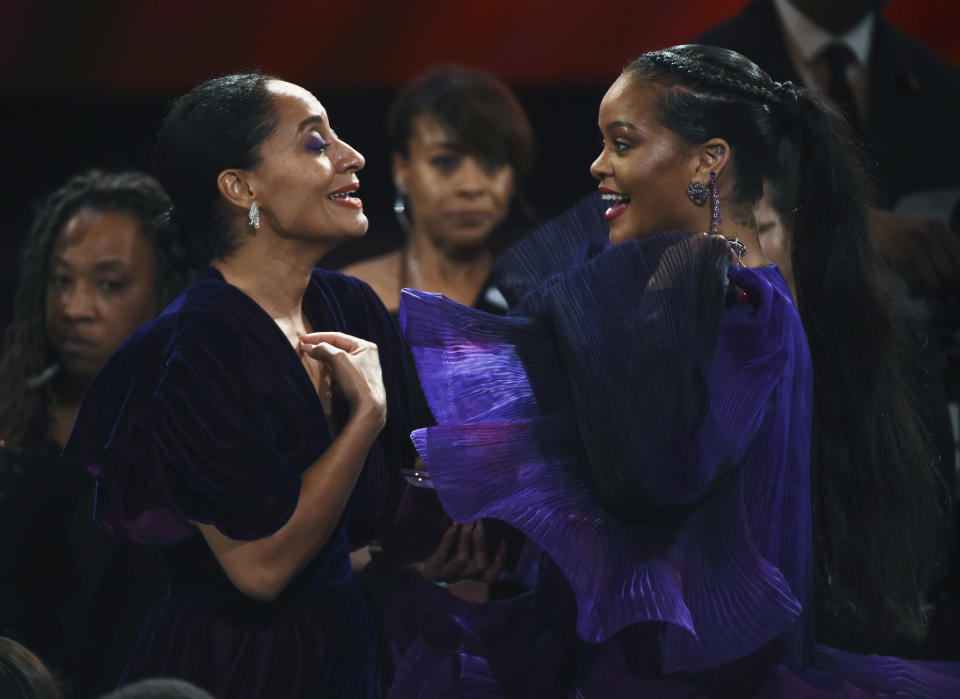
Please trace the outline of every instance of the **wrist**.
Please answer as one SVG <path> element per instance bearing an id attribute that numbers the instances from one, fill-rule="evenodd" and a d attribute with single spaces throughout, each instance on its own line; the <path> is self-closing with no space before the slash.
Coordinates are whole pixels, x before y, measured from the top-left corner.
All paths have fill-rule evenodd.
<path id="1" fill-rule="evenodd" d="M 368 429 L 372 429 L 377 433 L 385 426 L 386 418 L 386 406 L 374 401 L 370 401 L 359 404 L 351 414 L 349 421 Z"/>

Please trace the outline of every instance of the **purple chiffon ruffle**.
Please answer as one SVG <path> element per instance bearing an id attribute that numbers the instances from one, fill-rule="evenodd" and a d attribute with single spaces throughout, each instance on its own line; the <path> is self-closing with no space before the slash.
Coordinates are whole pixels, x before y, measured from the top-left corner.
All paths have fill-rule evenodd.
<path id="1" fill-rule="evenodd" d="M 519 529 L 555 561 L 576 595 L 578 634 L 594 644 L 639 621 L 664 622 L 662 672 L 708 668 L 747 655 L 794 627 L 808 591 L 802 574 L 790 580 L 781 570 L 802 571 L 797 561 L 809 554 L 808 538 L 786 545 L 789 534 L 809 529 L 809 513 L 803 507 L 806 459 L 787 450 L 752 461 L 756 441 L 809 444 L 809 391 L 797 390 L 793 375 L 810 369 L 799 321 L 775 270 L 735 270 L 735 282 L 749 292 L 752 301 L 725 308 L 727 247 L 715 239 L 675 232 L 606 249 L 526 292 L 515 316 L 491 317 L 423 292 L 404 291 L 400 318 L 438 425 L 413 434 L 445 509 L 459 522 L 493 516 Z M 609 513 L 592 485 L 610 459 L 626 465 L 632 473 L 641 521 L 627 522 Z M 776 531 L 762 532 L 767 550 L 756 545 L 751 520 L 792 496 L 787 521 L 778 521 Z M 758 503 L 746 500 L 745 472 L 765 474 L 778 490 Z M 784 323 L 764 322 L 783 315 Z"/>

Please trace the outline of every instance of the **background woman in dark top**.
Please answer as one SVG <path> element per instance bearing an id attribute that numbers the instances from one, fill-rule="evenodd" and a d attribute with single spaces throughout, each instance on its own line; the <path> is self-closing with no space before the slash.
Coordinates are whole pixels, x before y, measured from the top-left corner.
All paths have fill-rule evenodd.
<path id="1" fill-rule="evenodd" d="M 24 248 L 14 319 L 8 331 L 0 368 L 0 436 L 7 444 L 0 451 L 0 560 L 0 625 L 3 633 L 17 639 L 39 654 L 60 674 L 66 691 L 85 697 L 115 686 L 152 602 L 163 592 L 162 573 L 155 557 L 106 534 L 91 518 L 95 484 L 88 474 L 61 462 L 58 457 L 72 427 L 84 389 L 105 361 L 131 332 L 154 316 L 182 287 L 182 276 L 172 269 L 166 249 L 157 242 L 152 222 L 170 203 L 156 180 L 138 172 L 105 173 L 92 170 L 71 179 L 41 204 Z"/>
<path id="2" fill-rule="evenodd" d="M 487 72 L 455 66 L 444 66 L 428 71 L 406 86 L 390 109 L 388 127 L 393 153 L 393 171 L 397 194 L 395 210 L 407 236 L 399 250 L 345 267 L 344 272 L 367 281 L 392 313 L 398 308 L 401 289 L 406 287 L 441 293 L 459 302 L 495 312 L 507 309 L 499 293 L 489 291 L 489 278 L 495 253 L 503 247 L 512 208 L 525 224 L 530 218 L 517 193 L 519 184 L 532 167 L 534 138 L 525 112 L 508 87 Z"/>
<path id="3" fill-rule="evenodd" d="M 169 582 L 169 594 L 154 607 L 123 680 L 167 675 L 191 681 L 219 697 L 373 697 L 376 693 L 375 641 L 369 608 L 349 563 L 350 536 L 372 532 L 387 496 L 390 466 L 399 464 L 409 451 L 400 390 L 404 383 L 400 340 L 384 307 L 365 283 L 312 267 L 335 245 L 366 233 L 367 221 L 356 193 L 364 158 L 335 134 L 323 105 L 305 89 L 270 77 L 251 73 L 214 79 L 196 87 L 176 102 L 163 123 L 156 147 L 156 170 L 173 203 L 166 229 L 194 265 L 209 264 L 161 316 L 131 336 L 89 387 L 65 453 L 99 477 L 96 517 L 103 525 L 126 538 L 159 547 Z"/>

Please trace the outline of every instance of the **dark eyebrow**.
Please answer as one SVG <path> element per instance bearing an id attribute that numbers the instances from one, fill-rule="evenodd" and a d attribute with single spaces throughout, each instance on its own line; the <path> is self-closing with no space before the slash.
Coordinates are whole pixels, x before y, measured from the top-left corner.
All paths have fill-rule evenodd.
<path id="1" fill-rule="evenodd" d="M 638 132 L 642 132 L 641 128 L 635 125 L 625 121 L 616 121 L 607 123 L 607 128 L 610 129 L 617 127 L 621 127 L 626 128 L 630 130 Z"/>
<path id="2" fill-rule="evenodd" d="M 107 259 L 99 261 L 94 264 L 94 269 L 99 271 L 120 270 L 126 269 L 127 263 L 122 260 L 116 259 Z M 53 255 L 51 258 L 51 267 L 64 267 L 72 270 L 72 265 L 60 255 Z"/>
<path id="3" fill-rule="evenodd" d="M 320 115 L 313 115 L 301 121 L 297 129 L 297 134 L 299 134 L 305 130 L 305 129 L 314 124 L 323 124 L 325 120 L 324 116 Z"/>
<path id="4" fill-rule="evenodd" d="M 103 260 L 95 263 L 94 268 L 99 271 L 110 270 L 116 269 L 117 270 L 124 270 L 127 266 L 125 262 L 121 260 L 109 260 Z"/>
<path id="5" fill-rule="evenodd" d="M 460 153 L 467 153 L 467 147 L 460 141 L 448 140 L 450 141 L 444 141 L 434 144 L 436 147 Z"/>

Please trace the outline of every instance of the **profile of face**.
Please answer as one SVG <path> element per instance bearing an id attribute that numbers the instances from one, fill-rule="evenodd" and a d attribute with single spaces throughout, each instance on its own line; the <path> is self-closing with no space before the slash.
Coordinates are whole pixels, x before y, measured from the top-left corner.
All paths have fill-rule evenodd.
<path id="1" fill-rule="evenodd" d="M 515 184 L 514 168 L 505 161 L 477 154 L 467 149 L 452 131 L 429 113 L 424 113 L 413 119 L 407 155 L 395 154 L 393 163 L 395 179 L 406 192 L 413 229 L 425 234 L 444 247 L 476 247 L 484 244 L 494 229 L 507 216 Z"/>
<path id="2" fill-rule="evenodd" d="M 80 210 L 68 220 L 54 243 L 48 268 L 45 298 L 45 317 L 47 337 L 62 368 L 74 379 L 85 382 L 92 378 L 100 368 L 131 332 L 155 316 L 158 311 L 155 255 L 151 242 L 142 231 L 139 222 L 129 214 L 85 208 Z"/>
<path id="3" fill-rule="evenodd" d="M 670 230 L 707 230 L 710 219 L 709 207 L 696 207 L 686 195 L 686 188 L 694 181 L 709 182 L 709 144 L 699 147 L 688 146 L 655 118 L 656 87 L 639 81 L 635 76 L 624 73 L 611 86 L 602 100 L 599 111 L 599 126 L 603 139 L 603 150 L 590 167 L 591 173 L 599 182 L 599 190 L 609 204 L 605 216 L 610 225 L 610 242 L 617 243 Z"/>
<path id="4" fill-rule="evenodd" d="M 366 164 L 363 156 L 337 136 L 321 103 L 308 91 L 296 85 L 280 81 L 269 81 L 267 89 L 274 101 L 275 129 L 259 148 L 260 162 L 244 175 L 259 208 L 261 224 L 283 238 L 331 241 L 335 242 L 364 235 L 368 225 L 361 200 L 356 195 L 359 185 L 357 173 Z"/>

